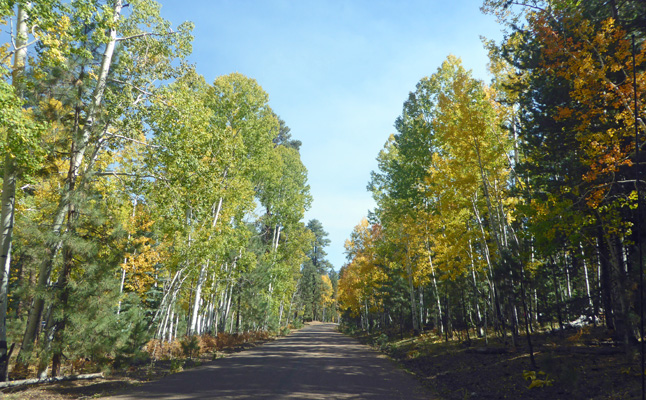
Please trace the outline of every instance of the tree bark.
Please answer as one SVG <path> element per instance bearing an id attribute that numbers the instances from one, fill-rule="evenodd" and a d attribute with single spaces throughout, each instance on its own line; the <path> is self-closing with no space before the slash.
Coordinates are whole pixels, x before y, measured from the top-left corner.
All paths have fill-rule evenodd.
<path id="1" fill-rule="evenodd" d="M 47 259 L 42 263 L 40 268 L 37 289 L 41 292 L 45 290 L 52 271 L 53 261 L 62 245 L 62 240 L 60 236 L 64 220 L 70 204 L 75 185 L 89 140 L 94 128 L 95 121 L 99 115 L 116 45 L 116 26 L 121 14 L 122 0 L 115 0 L 113 11 L 113 24 L 109 32 L 109 40 L 105 47 L 100 68 L 97 77 L 97 83 L 92 95 L 84 126 L 76 136 L 72 144 L 69 172 L 58 207 L 53 218 L 52 230 L 57 238 L 51 246 Z M 36 295 L 28 316 L 28 320 L 19 355 L 19 359 L 27 359 L 31 353 L 35 340 L 38 327 L 40 323 L 45 300 L 42 296 Z"/>
<path id="2" fill-rule="evenodd" d="M 415 291 L 413 283 L 412 269 L 410 265 L 410 260 L 409 260 L 406 267 L 407 269 L 408 280 L 410 300 L 411 312 L 414 333 L 416 336 L 419 332 L 419 329 L 417 317 L 417 310 L 415 298 Z"/>
<path id="3" fill-rule="evenodd" d="M 201 297 L 202 287 L 205 280 L 207 270 L 209 265 L 208 259 L 207 262 L 202 265 L 196 286 L 195 291 L 195 295 L 193 304 L 192 313 L 189 329 L 189 335 L 196 334 L 198 326 L 197 325 L 198 315 L 201 302 Z"/>
<path id="4" fill-rule="evenodd" d="M 6 152 L 4 166 L 4 175 L 1 200 L 2 204 L 0 221 L 2 233 L 0 247 L 2 263 L 0 281 L 0 381 L 5 381 L 8 372 L 9 354 L 7 342 L 6 317 L 8 304 L 8 290 L 10 273 L 12 240 L 15 208 L 15 195 L 17 175 L 17 168 L 15 160 L 10 151 Z M 28 28 L 27 23 L 29 2 L 25 6 L 18 4 L 17 15 L 17 35 L 15 39 L 17 50 L 14 57 L 12 80 L 13 86 L 18 89 L 20 78 L 24 71 L 27 52 L 26 46 L 28 35 Z"/>

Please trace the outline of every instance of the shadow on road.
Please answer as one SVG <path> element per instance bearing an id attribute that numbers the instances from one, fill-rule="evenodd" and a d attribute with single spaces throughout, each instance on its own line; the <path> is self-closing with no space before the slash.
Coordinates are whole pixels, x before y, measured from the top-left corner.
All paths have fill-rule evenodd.
<path id="1" fill-rule="evenodd" d="M 318 324 L 308 326 L 288 336 L 254 349 L 243 352 L 198 368 L 169 376 L 159 381 L 143 385 L 134 391 L 112 398 L 114 399 L 259 399 L 429 399 L 430 395 L 414 379 L 395 368 L 393 363 L 355 340 L 337 332 L 335 324 Z"/>

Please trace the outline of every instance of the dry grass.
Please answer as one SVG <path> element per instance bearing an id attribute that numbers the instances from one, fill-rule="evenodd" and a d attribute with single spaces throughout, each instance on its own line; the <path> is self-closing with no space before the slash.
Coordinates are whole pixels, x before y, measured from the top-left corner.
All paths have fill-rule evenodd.
<path id="1" fill-rule="evenodd" d="M 163 341 L 156 339 L 151 340 L 142 348 L 150 357 L 153 361 L 175 359 L 185 356 L 182 346 L 182 341 L 195 341 L 197 348 L 196 356 L 200 356 L 206 353 L 211 353 L 223 351 L 227 349 L 233 349 L 244 344 L 267 340 L 271 339 L 271 335 L 267 332 L 261 331 L 255 332 L 247 332 L 240 334 L 219 333 L 215 337 L 209 334 L 199 335 L 192 337 L 185 337 L 180 339 L 176 339 L 171 342 Z"/>

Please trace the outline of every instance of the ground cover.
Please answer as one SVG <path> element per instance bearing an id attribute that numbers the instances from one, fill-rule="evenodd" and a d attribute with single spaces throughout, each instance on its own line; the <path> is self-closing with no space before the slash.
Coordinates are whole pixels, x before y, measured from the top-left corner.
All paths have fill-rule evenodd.
<path id="1" fill-rule="evenodd" d="M 160 379 L 167 375 L 208 363 L 231 354 L 255 347 L 275 338 L 264 332 L 258 332 L 238 335 L 220 335 L 216 337 L 205 335 L 186 338 L 168 343 L 156 341 L 150 341 L 139 354 L 113 361 L 109 368 L 96 366 L 88 362 L 87 365 L 72 371 L 73 365 L 67 365 L 65 373 L 74 373 L 95 372 L 99 369 L 104 369 L 106 373 L 104 378 L 60 382 L 56 383 L 8 388 L 0 390 L 0 400 L 63 400 L 97 398 L 109 395 L 130 387 L 139 385 L 146 382 Z"/>
<path id="2" fill-rule="evenodd" d="M 500 338 L 489 338 L 489 344 L 485 346 L 484 339 L 458 340 L 445 341 L 435 333 L 430 332 L 416 337 L 389 339 L 383 334 L 355 334 L 357 338 L 378 348 L 420 379 L 438 398 L 450 400 L 459 399 L 641 399 L 641 384 L 639 366 L 639 348 L 635 346 L 625 347 L 611 341 L 606 330 L 598 327 L 583 328 L 539 333 L 532 336 L 538 370 L 532 370 L 526 339 L 522 336 L 515 346 L 511 345 L 508 337 L 507 344 Z"/>

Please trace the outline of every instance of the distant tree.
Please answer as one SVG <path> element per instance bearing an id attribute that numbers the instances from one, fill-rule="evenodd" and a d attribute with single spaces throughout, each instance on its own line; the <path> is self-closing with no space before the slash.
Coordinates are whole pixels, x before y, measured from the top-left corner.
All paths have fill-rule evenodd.
<path id="1" fill-rule="evenodd" d="M 330 240 L 327 238 L 328 234 L 323 228 L 321 222 L 316 219 L 313 219 L 308 222 L 307 227 L 314 235 L 314 238 L 311 249 L 308 255 L 313 265 L 316 267 L 319 274 L 327 273 L 333 266 L 324 258 L 328 255 L 327 254 L 324 249 L 326 247 L 330 244 Z"/>
<path id="2" fill-rule="evenodd" d="M 281 145 L 288 148 L 292 148 L 297 151 L 299 151 L 302 144 L 303 143 L 299 140 L 292 139 L 291 133 L 291 129 L 286 125 L 285 121 L 280 118 L 279 116 L 275 115 L 279 122 L 279 130 L 278 134 L 274 140 L 275 147 Z"/>
<path id="3" fill-rule="evenodd" d="M 324 319 L 324 293 L 326 293 L 326 285 L 323 280 L 322 276 L 327 275 L 329 271 L 333 270 L 332 264 L 324 258 L 328 255 L 324 249 L 331 242 L 327 237 L 328 233 L 324 229 L 320 221 L 313 219 L 308 222 L 307 229 L 311 232 L 312 236 L 311 248 L 307 254 L 308 258 L 303 265 L 301 272 L 301 280 L 299 288 L 301 303 L 303 310 L 303 318 L 306 320 L 320 320 Z"/>

